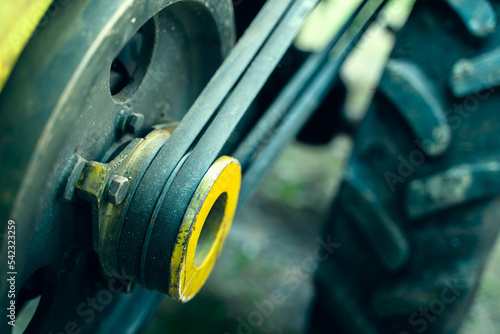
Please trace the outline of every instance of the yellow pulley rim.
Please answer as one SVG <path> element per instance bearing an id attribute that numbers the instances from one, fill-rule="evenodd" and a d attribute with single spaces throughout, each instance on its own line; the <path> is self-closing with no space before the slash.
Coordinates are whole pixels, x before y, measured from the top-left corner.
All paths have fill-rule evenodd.
<path id="1" fill-rule="evenodd" d="M 175 300 L 186 302 L 193 298 L 199 291 L 207 280 L 222 249 L 224 242 L 232 224 L 237 205 L 241 182 L 241 168 L 239 162 L 233 158 L 225 156 L 218 159 L 210 168 L 198 186 L 188 206 L 177 235 L 170 263 L 169 284 L 169 295 Z"/>

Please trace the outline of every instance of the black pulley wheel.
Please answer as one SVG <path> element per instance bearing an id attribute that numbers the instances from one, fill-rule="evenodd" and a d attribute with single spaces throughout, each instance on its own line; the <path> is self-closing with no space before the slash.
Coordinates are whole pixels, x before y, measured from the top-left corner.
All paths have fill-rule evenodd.
<path id="1" fill-rule="evenodd" d="M 124 272 L 111 279 L 102 272 L 92 242 L 91 205 L 76 198 L 67 187 L 81 164 L 80 156 L 89 161 L 107 162 L 137 137 L 141 138 L 152 130 L 152 125 L 179 122 L 217 69 L 233 45 L 235 36 L 233 9 L 230 1 L 197 1 L 157 0 L 103 1 L 85 0 L 81 1 L 66 1 L 58 7 L 58 13 L 37 30 L 24 50 L 0 96 L 0 176 L 0 220 L 15 226 L 16 238 L 15 267 L 8 267 L 5 259 L 1 263 L 0 305 L 9 305 L 9 272 L 16 272 L 16 309 L 18 320 L 26 309 L 37 309 L 26 321 L 28 333 L 130 333 L 140 331 L 157 307 L 162 294 L 132 283 L 134 277 Z M 0 332 L 9 333 L 12 328 L 6 321 L 9 310 L 2 306 Z M 1 252 L 7 256 L 8 243 L 6 238 Z M 15 330 L 21 333 L 23 325 L 18 321 Z"/>

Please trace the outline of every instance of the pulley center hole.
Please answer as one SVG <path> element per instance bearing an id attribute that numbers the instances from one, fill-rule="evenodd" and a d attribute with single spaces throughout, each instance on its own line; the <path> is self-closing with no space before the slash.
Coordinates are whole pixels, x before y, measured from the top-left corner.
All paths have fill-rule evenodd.
<path id="1" fill-rule="evenodd" d="M 216 240 L 217 235 L 222 223 L 227 202 L 227 193 L 222 193 L 219 197 L 214 204 L 209 213 L 205 221 L 201 232 L 198 241 L 195 253 L 194 263 L 195 267 L 201 267 L 203 263 L 207 257 L 213 245 Z"/>

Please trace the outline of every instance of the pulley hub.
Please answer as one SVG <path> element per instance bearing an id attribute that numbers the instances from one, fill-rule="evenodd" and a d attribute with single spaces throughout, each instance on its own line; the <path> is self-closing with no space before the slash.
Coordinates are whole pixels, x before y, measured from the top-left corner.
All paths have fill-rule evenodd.
<path id="1" fill-rule="evenodd" d="M 133 276 L 135 281 L 148 287 L 168 294 L 175 300 L 185 302 L 193 298 L 205 283 L 220 253 L 235 214 L 241 182 L 241 168 L 239 162 L 233 158 L 224 156 L 216 160 L 202 179 L 190 200 L 182 221 L 178 222 L 158 218 L 158 209 L 164 200 L 163 196 L 175 177 L 175 173 L 166 180 L 157 180 L 164 185 L 164 190 L 160 195 L 142 202 L 141 207 L 137 209 L 137 201 L 134 197 L 143 177 L 159 151 L 167 142 L 174 127 L 162 126 L 153 131 L 143 139 L 135 139 L 127 145 L 108 162 L 86 162 L 76 187 L 76 193 L 79 198 L 92 203 L 93 231 L 93 242 L 106 276 Z M 160 244 L 163 250 L 164 257 L 147 262 L 149 267 L 145 270 L 150 245 L 149 240 L 153 237 L 162 240 Z M 140 210 L 147 213 L 147 224 L 130 222 L 126 223 L 128 212 Z M 167 228 L 153 229 L 164 224 Z M 179 169 L 185 159 L 178 163 Z M 154 234 L 168 232 L 161 235 Z"/>

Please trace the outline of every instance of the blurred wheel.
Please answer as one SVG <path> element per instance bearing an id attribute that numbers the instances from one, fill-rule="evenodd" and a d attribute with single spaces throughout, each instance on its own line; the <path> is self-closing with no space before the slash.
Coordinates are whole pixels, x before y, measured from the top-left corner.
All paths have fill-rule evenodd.
<path id="1" fill-rule="evenodd" d="M 500 33 L 495 27 L 500 7 L 499 2 L 450 0 L 446 2 L 418 1 L 405 28 L 398 35 L 398 42 L 388 64 L 373 102 L 355 138 L 355 145 L 340 192 L 337 197 L 325 233 L 342 247 L 321 264 L 317 274 L 316 300 L 310 326 L 313 333 L 456 333 L 470 306 L 488 256 L 498 234 L 500 208 L 498 199 L 500 144 L 496 136 L 500 128 L 498 81 Z"/>

